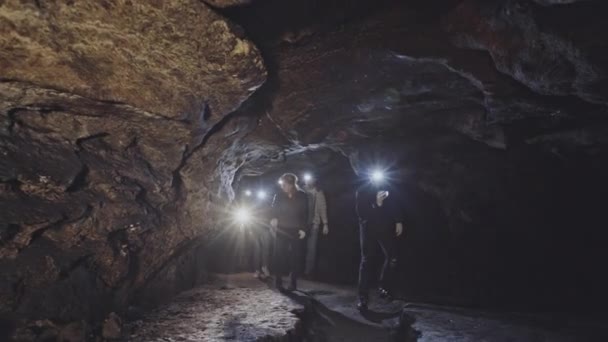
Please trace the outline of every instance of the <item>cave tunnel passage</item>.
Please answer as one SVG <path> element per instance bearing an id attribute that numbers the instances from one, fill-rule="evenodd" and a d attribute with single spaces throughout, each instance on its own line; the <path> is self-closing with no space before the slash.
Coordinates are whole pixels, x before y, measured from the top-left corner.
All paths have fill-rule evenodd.
<path id="1" fill-rule="evenodd" d="M 480 165 L 458 166 L 438 178 L 457 178 L 450 193 L 436 193 L 432 188 L 438 177 L 434 169 L 430 176 L 425 169 L 430 158 L 425 150 L 416 152 L 397 140 L 361 147 L 348 158 L 342 153 L 330 151 L 305 152 L 281 162 L 244 168 L 233 185 L 236 196 L 229 215 L 235 214 L 238 207 L 250 209 L 253 221 L 268 227 L 273 196 L 281 191 L 278 181 L 283 173 L 290 172 L 298 175 L 301 188 L 306 189 L 305 175 L 312 175 L 327 198 L 330 233 L 319 238 L 318 262 L 314 279 L 331 283 L 354 286 L 357 282 L 360 257 L 359 224 L 355 206 L 355 193 L 358 188 L 370 183 L 375 169 L 385 171 L 404 217 L 405 234 L 396 240 L 397 260 L 396 296 L 416 301 L 500 310 L 538 311 L 563 309 L 578 310 L 592 309 L 597 304 L 591 299 L 604 300 L 599 291 L 599 284 L 587 283 L 585 291 L 593 291 L 594 295 L 571 291 L 582 284 L 576 277 L 564 278 L 564 272 L 574 272 L 570 267 L 583 268 L 597 257 L 594 239 L 604 235 L 597 227 L 600 211 L 595 211 L 607 184 L 584 181 L 574 170 L 564 169 L 550 159 L 537 159 L 543 154 L 513 155 L 510 163 L 534 162 L 534 167 L 512 170 L 513 174 L 491 174 L 504 165 L 493 165 L 491 169 Z M 255 269 L 253 254 L 256 230 L 231 223 L 222 228 L 224 232 L 209 246 L 209 269 L 218 272 L 251 272 Z M 589 225 L 586 230 L 592 237 L 571 237 L 568 233 L 577 222 Z M 481 147 L 477 152 L 488 159 L 497 152 Z M 378 271 L 381 267 L 382 253 L 376 252 L 374 262 Z M 576 186 L 565 186 L 571 177 L 580 177 Z M 457 155 L 461 146 L 453 150 L 453 156 L 476 159 Z M 581 296 L 589 296 L 589 301 L 581 302 Z M 497 177 L 505 183 L 496 186 Z"/>
<path id="2" fill-rule="evenodd" d="M 0 8 L 0 341 L 200 340 L 411 341 L 417 340 L 564 341 L 607 341 L 608 277 L 604 276 L 608 257 L 608 64 L 606 40 L 608 2 L 597 0 L 287 0 L 46 1 L 2 0 Z M 270 226 L 272 198 L 283 191 L 277 179 L 286 172 L 315 178 L 327 201 L 329 234 L 319 234 L 315 273 L 300 279 L 297 292 L 278 292 L 270 277 L 262 281 L 253 277 L 259 230 Z M 359 268 L 361 259 L 360 232 L 355 193 L 372 182 L 378 169 L 384 173 L 392 210 L 386 219 L 402 219 L 403 235 L 390 239 L 395 248 L 390 298 L 381 298 L 375 290 L 383 260 L 378 245 L 372 243 L 370 311 L 357 311 Z M 301 268 L 307 257 L 305 252 L 297 261 Z M 372 198 L 366 208 L 379 209 Z"/>
<path id="3" fill-rule="evenodd" d="M 606 188 L 606 182 L 597 183 L 600 175 L 592 173 L 604 169 L 593 158 L 579 161 L 585 163 L 588 179 L 540 151 L 520 151 L 508 156 L 485 147 L 473 147 L 466 141 L 450 141 L 452 162 L 458 164 L 455 168 L 448 167 L 439 175 L 436 169 L 428 169 L 436 156 L 428 153 L 427 147 L 412 147 L 397 140 L 356 147 L 348 153 L 325 150 L 296 154 L 283 161 L 249 166 L 245 165 L 232 185 L 236 195 L 233 207 L 250 209 L 256 224 L 268 226 L 270 218 L 268 213 L 274 194 L 282 191 L 277 180 L 285 172 L 297 174 L 301 188 L 306 188 L 305 175 L 313 176 L 327 197 L 330 234 L 319 237 L 317 266 L 314 275 L 305 279 L 354 289 L 357 282 L 360 258 L 359 224 L 355 208 L 355 190 L 371 181 L 374 170 L 383 170 L 391 183 L 395 195 L 399 194 L 406 232 L 396 242 L 397 275 L 394 280 L 394 295 L 397 300 L 503 312 L 508 311 L 531 312 L 595 312 L 605 299 L 601 289 L 605 281 L 599 277 L 591 282 L 584 282 L 576 276 L 588 272 L 589 263 L 599 262 L 597 239 L 605 239 L 605 233 L 598 229 L 597 222 L 601 222 L 601 212 L 597 206 Z M 233 224 L 221 228 L 226 230 L 208 249 L 209 270 L 220 273 L 253 272 L 255 268 L 256 232 L 255 225 L 243 228 Z M 447 179 L 454 179 L 449 192 L 436 192 L 437 182 Z M 306 281 L 301 290 L 313 294 L 320 290 Z M 381 269 L 382 255 L 378 250 L 373 261 L 377 272 Z M 573 225 L 590 235 L 573 237 L 570 233 Z M 477 164 L 480 156 L 495 161 L 495 165 Z M 502 169 L 507 164 L 517 164 L 522 168 L 509 168 L 507 173 Z M 579 179 L 576 185 L 568 186 L 571 178 Z M 336 305 L 329 299 L 327 306 Z"/>

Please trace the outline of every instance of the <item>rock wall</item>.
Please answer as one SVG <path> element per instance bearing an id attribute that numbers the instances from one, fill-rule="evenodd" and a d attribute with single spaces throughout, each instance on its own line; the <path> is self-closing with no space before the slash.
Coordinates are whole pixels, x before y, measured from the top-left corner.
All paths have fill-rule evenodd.
<path id="1" fill-rule="evenodd" d="M 240 29 L 199 1 L 189 0 L 166 2 L 130 1 L 121 2 L 11 1 L 0 2 L 0 233 L 0 314 L 10 320 L 50 318 L 63 323 L 76 320 L 100 320 L 110 311 L 123 309 L 154 278 L 165 275 L 169 283 L 180 272 L 163 272 L 176 256 L 186 254 L 212 229 L 211 201 L 221 201 L 215 161 L 222 153 L 222 140 L 208 139 L 220 123 L 263 83 L 266 77 L 264 64 L 256 47 L 244 37 Z"/>

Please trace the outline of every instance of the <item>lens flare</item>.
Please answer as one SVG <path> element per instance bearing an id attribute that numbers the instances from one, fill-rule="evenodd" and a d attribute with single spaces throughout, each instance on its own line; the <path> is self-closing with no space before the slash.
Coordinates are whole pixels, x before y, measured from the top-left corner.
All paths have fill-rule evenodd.
<path id="1" fill-rule="evenodd" d="M 385 178 L 385 175 L 383 171 L 379 170 L 374 170 L 371 174 L 371 180 L 376 183 L 382 182 Z"/>
<path id="2" fill-rule="evenodd" d="M 243 193 L 247 196 L 250 197 L 252 194 L 251 190 L 247 190 Z"/>
<path id="3" fill-rule="evenodd" d="M 312 179 L 313 178 L 311 174 L 309 173 L 305 173 L 303 176 L 304 181 L 306 182 L 310 182 Z"/>
<path id="4" fill-rule="evenodd" d="M 252 216 L 250 211 L 246 208 L 239 208 L 235 211 L 234 216 L 234 218 L 236 222 L 240 224 L 244 224 L 248 223 L 251 219 Z"/>
<path id="5" fill-rule="evenodd" d="M 266 191 L 263 190 L 259 190 L 257 193 L 257 198 L 263 200 L 261 199 L 265 199 L 267 196 L 267 195 Z"/>

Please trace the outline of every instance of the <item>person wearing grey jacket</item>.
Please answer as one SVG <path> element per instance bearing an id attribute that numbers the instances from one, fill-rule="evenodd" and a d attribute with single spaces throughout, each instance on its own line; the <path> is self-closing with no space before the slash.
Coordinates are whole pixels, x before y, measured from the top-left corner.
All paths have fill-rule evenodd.
<path id="1" fill-rule="evenodd" d="M 316 180 L 312 179 L 306 183 L 306 188 L 308 195 L 309 210 L 308 223 L 311 229 L 307 242 L 305 265 L 305 275 L 312 276 L 315 271 L 317 255 L 317 247 L 319 236 L 319 231 L 322 223 L 322 234 L 326 236 L 329 232 L 329 228 L 327 214 L 327 204 L 325 195 L 323 191 L 319 189 Z"/>

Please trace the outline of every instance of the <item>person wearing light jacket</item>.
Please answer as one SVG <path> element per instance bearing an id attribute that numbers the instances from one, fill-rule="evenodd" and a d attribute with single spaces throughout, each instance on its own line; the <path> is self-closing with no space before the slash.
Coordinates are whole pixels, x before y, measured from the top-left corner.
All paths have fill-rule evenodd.
<path id="1" fill-rule="evenodd" d="M 315 271 L 317 255 L 317 247 L 319 235 L 319 230 L 322 223 L 323 225 L 322 233 L 326 236 L 329 232 L 329 228 L 327 216 L 327 204 L 324 192 L 318 188 L 317 180 L 313 179 L 307 182 L 306 187 L 308 194 L 309 215 L 308 220 L 309 226 L 311 227 L 309 236 L 307 242 L 305 266 L 305 275 L 312 276 Z"/>
<path id="2" fill-rule="evenodd" d="M 291 173 L 287 173 L 281 176 L 280 181 L 282 191 L 275 195 L 272 206 L 271 226 L 274 237 L 273 267 L 272 271 L 275 276 L 275 285 L 278 290 L 283 291 L 282 277 L 289 273 L 291 277 L 290 285 L 287 290 L 292 291 L 297 289 L 297 279 L 301 269 L 303 242 L 308 230 L 307 220 L 308 216 L 308 201 L 306 193 L 297 186 L 297 176 Z"/>

